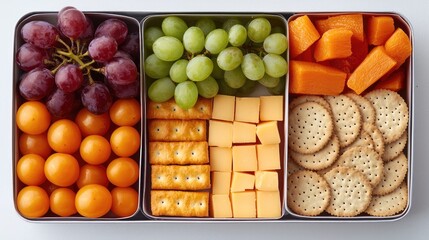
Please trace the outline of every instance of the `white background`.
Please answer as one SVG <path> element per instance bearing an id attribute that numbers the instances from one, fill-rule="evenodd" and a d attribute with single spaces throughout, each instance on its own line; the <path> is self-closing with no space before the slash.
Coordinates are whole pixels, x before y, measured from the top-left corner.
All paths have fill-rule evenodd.
<path id="1" fill-rule="evenodd" d="M 220 239 L 359 239 L 427 239 L 429 235 L 429 155 L 427 151 L 429 140 L 429 110 L 428 106 L 429 96 L 429 79 L 427 71 L 429 64 L 429 31 L 428 25 L 429 1 L 395 0 L 385 1 L 363 0 L 356 1 L 288 0 L 248 0 L 244 1 L 226 0 L 197 1 L 185 0 L 170 1 L 158 0 L 111 0 L 97 1 L 93 0 L 71 1 L 47 0 L 25 1 L 13 0 L 2 3 L 0 19 L 0 112 L 0 155 L 0 240 L 19 239 L 124 239 L 203 239 L 207 238 Z M 209 12 L 231 11 L 236 12 L 289 12 L 312 11 L 389 11 L 398 12 L 407 17 L 414 29 L 415 79 L 415 112 L 414 155 L 414 191 L 411 211 L 404 219 L 395 222 L 381 223 L 266 223 L 251 224 L 247 223 L 227 224 L 192 224 L 188 223 L 174 224 L 149 223 L 95 224 L 41 224 L 24 222 L 16 213 L 13 205 L 12 186 L 12 142 L 11 138 L 12 128 L 12 97 L 13 39 L 15 25 L 22 15 L 35 11 L 58 11 L 67 4 L 86 11 L 115 11 L 196 12 L 200 11 Z"/>

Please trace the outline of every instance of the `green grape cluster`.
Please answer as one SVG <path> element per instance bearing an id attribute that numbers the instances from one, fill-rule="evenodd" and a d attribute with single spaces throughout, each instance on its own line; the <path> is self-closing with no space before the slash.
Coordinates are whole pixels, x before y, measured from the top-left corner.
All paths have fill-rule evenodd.
<path id="1" fill-rule="evenodd" d="M 284 76 L 288 71 L 288 66 L 284 56 L 288 46 L 287 38 L 284 33 L 284 29 L 272 28 L 270 21 L 263 17 L 257 17 L 252 19 L 247 23 L 242 22 L 243 19 L 231 18 L 221 22 L 216 22 L 208 17 L 199 18 L 192 27 L 182 18 L 175 16 L 169 16 L 163 19 L 161 26 L 152 26 L 145 29 L 144 34 L 144 44 L 148 53 L 144 62 L 145 74 L 150 78 L 155 79 L 148 88 L 148 95 L 151 100 L 157 102 L 164 102 L 174 97 L 177 104 L 184 109 L 188 109 L 194 106 L 199 96 L 211 98 L 219 93 L 231 95 L 246 95 L 252 92 L 258 83 L 267 88 L 271 94 L 283 94 L 285 86 Z"/>

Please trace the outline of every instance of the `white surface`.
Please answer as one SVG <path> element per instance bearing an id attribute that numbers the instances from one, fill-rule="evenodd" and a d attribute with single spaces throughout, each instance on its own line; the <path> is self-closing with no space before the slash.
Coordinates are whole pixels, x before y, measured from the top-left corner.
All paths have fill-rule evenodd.
<path id="1" fill-rule="evenodd" d="M 24 1 L 3 1 L 0 22 L 1 75 L 0 86 L 1 125 L 0 152 L 2 156 L 0 160 L 0 240 L 15 239 L 123 239 L 195 239 L 214 238 L 230 239 L 234 238 L 247 239 L 318 239 L 427 239 L 429 234 L 429 190 L 428 186 L 429 164 L 427 145 L 429 141 L 429 109 L 427 105 L 429 98 L 429 80 L 426 73 L 429 60 L 429 53 L 427 45 L 429 41 L 428 19 L 429 1 L 393 0 L 380 1 L 366 0 L 355 1 L 289 0 L 276 1 L 272 0 L 248 0 L 240 2 L 232 0 L 192 1 L 137 0 L 73 1 L 54 1 L 50 0 Z M 387 223 L 306 223 L 248 224 L 244 223 L 234 224 L 162 224 L 158 223 L 94 224 L 38 224 L 25 222 L 15 213 L 12 194 L 12 150 L 11 134 L 12 66 L 14 26 L 21 16 L 34 11 L 57 11 L 67 5 L 71 5 L 85 11 L 158 11 L 163 12 L 186 11 L 203 11 L 270 12 L 279 11 L 286 12 L 309 11 L 389 11 L 398 12 L 407 17 L 414 29 L 415 73 L 415 113 L 414 158 L 414 192 L 411 212 L 401 221 Z"/>

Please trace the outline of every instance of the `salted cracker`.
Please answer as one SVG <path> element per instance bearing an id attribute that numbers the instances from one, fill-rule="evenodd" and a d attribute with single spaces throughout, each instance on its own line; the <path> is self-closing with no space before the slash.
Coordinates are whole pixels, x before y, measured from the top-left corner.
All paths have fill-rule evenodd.
<path id="1" fill-rule="evenodd" d="M 292 109 L 299 105 L 303 103 L 310 102 L 315 102 L 321 105 L 327 109 L 329 111 L 331 111 L 330 105 L 329 104 L 323 97 L 315 95 L 301 95 L 301 96 L 294 98 L 289 104 L 289 109 Z"/>
<path id="2" fill-rule="evenodd" d="M 386 145 L 385 148 L 384 154 L 382 156 L 383 161 L 389 161 L 395 158 L 402 153 L 406 145 L 408 136 L 408 134 L 406 130 L 399 139 Z"/>
<path id="3" fill-rule="evenodd" d="M 149 160 L 150 164 L 166 165 L 171 164 L 179 165 L 196 164 L 205 164 L 209 163 L 208 150 L 208 144 L 205 140 L 200 142 L 149 142 L 148 146 Z"/>
<path id="4" fill-rule="evenodd" d="M 380 217 L 392 216 L 401 212 L 405 209 L 408 203 L 408 189 L 405 180 L 397 189 L 390 193 L 382 196 L 374 196 L 369 206 L 365 212 L 370 215 Z"/>
<path id="5" fill-rule="evenodd" d="M 324 178 L 316 173 L 308 170 L 295 172 L 295 173 L 288 177 L 287 194 L 287 203 L 289 208 L 294 212 L 301 215 L 310 216 L 314 216 L 319 214 L 323 212 L 329 204 L 331 196 L 331 192 L 328 184 Z"/>
<path id="6" fill-rule="evenodd" d="M 209 192 L 199 192 L 177 191 L 153 190 L 151 192 L 151 211 L 152 215 L 157 216 L 168 216 L 191 217 L 209 217 Z"/>
<path id="7" fill-rule="evenodd" d="M 147 129 L 149 137 L 149 141 L 207 141 L 207 124 L 205 120 L 150 120 L 148 123 L 148 127 Z"/>
<path id="8" fill-rule="evenodd" d="M 177 190 L 204 190 L 210 188 L 210 165 L 189 165 L 185 166 L 171 165 L 151 165 L 151 183 L 152 189 Z"/>
<path id="9" fill-rule="evenodd" d="M 165 102 L 159 103 L 149 100 L 147 106 L 146 113 L 148 119 L 188 119 L 186 120 L 195 119 L 203 119 L 207 120 L 210 119 L 212 112 L 212 103 L 211 99 L 199 98 L 196 103 L 192 108 L 188 109 L 183 109 L 177 105 L 174 99 L 169 100 Z"/>
<path id="10" fill-rule="evenodd" d="M 384 164 L 384 173 L 383 177 L 381 181 L 373 190 L 373 194 L 378 195 L 384 195 L 388 194 L 396 189 L 402 183 L 406 176 L 408 168 L 408 162 L 406 157 L 402 152 L 398 157 Z"/>
<path id="11" fill-rule="evenodd" d="M 304 168 L 300 166 L 294 161 L 290 158 L 289 157 L 287 164 L 287 175 L 289 176 L 298 171 L 303 170 L 304 170 Z"/>
<path id="12" fill-rule="evenodd" d="M 358 137 L 353 143 L 346 147 L 341 149 L 341 151 L 342 153 L 346 151 L 351 148 L 356 147 L 365 147 L 374 148 L 374 144 L 372 139 L 367 132 L 366 132 L 362 130 L 361 131 Z"/>
<path id="13" fill-rule="evenodd" d="M 374 149 L 381 155 L 379 156 L 383 155 L 383 154 L 385 150 L 385 146 L 384 139 L 382 134 L 376 125 L 369 123 L 364 123 L 363 126 L 363 130 L 367 133 L 368 133 L 372 140 L 374 145 Z"/>
<path id="14" fill-rule="evenodd" d="M 289 118 L 288 140 L 289 148 L 297 152 L 307 154 L 315 153 L 323 148 L 329 141 L 333 132 L 333 123 L 331 115 L 328 110 L 318 103 L 312 102 L 307 102 L 299 105 L 290 111 Z"/>
<path id="15" fill-rule="evenodd" d="M 353 100 L 358 106 L 361 114 L 362 120 L 362 121 L 370 123 L 375 123 L 375 110 L 370 101 L 363 97 L 354 93 L 347 93 L 345 95 Z"/>

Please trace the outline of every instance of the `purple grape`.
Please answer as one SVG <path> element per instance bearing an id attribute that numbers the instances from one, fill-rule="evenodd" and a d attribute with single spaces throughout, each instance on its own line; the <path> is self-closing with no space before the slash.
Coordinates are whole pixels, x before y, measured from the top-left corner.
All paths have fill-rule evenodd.
<path id="1" fill-rule="evenodd" d="M 132 60 L 125 58 L 114 58 L 114 59 L 107 63 L 104 68 L 104 72 L 103 72 L 108 81 L 114 84 L 119 85 L 125 85 L 133 83 L 137 78 L 137 68 L 135 64 Z"/>
<path id="2" fill-rule="evenodd" d="M 99 36 L 101 37 L 94 38 L 90 43 L 88 48 L 89 54 L 93 60 L 97 61 L 98 62 L 106 62 L 112 59 L 115 54 L 117 51 L 117 44 L 116 42 L 113 38 L 104 36 Z"/>
<path id="3" fill-rule="evenodd" d="M 18 65 L 21 69 L 25 71 L 29 71 L 36 68 L 45 66 L 45 62 L 43 62 L 49 58 L 49 57 L 46 51 L 31 44 L 27 43 L 24 43 L 18 50 L 16 56 L 16 60 Z"/>
<path id="4" fill-rule="evenodd" d="M 85 15 L 80 11 L 74 8 L 71 8 L 66 10 L 59 13 L 58 16 L 58 25 L 61 32 L 66 36 L 72 39 L 77 39 L 80 35 L 84 33 L 86 29 L 87 23 Z"/>
<path id="5" fill-rule="evenodd" d="M 46 102 L 46 105 L 48 110 L 53 116 L 62 118 L 67 116 L 73 111 L 75 103 L 75 97 L 74 93 L 66 93 L 59 89 L 56 89 L 48 98 Z"/>
<path id="6" fill-rule="evenodd" d="M 95 37 L 106 36 L 107 36 L 111 37 L 115 39 L 118 45 L 122 44 L 124 41 L 128 33 L 128 28 L 126 24 L 121 20 L 117 19 L 108 19 L 101 23 L 97 28 L 95 32 Z"/>
<path id="7" fill-rule="evenodd" d="M 81 39 L 92 39 L 94 35 L 94 26 L 92 20 L 90 18 L 86 18 L 86 25 L 85 30 L 80 36 Z"/>
<path id="8" fill-rule="evenodd" d="M 67 93 L 70 93 L 75 91 L 81 87 L 83 80 L 83 75 L 81 70 L 77 65 L 73 64 L 67 64 L 59 68 L 55 76 L 55 82 L 58 88 Z"/>
<path id="9" fill-rule="evenodd" d="M 63 8 L 58 12 L 57 17 L 58 17 L 64 13 L 62 12 L 64 12 L 70 9 L 77 9 L 75 7 L 71 6 L 67 6 Z"/>
<path id="10" fill-rule="evenodd" d="M 138 81 L 133 82 L 133 83 L 125 85 L 118 85 L 111 83 L 109 83 L 110 88 L 112 91 L 113 95 L 117 97 L 118 98 L 133 98 L 139 96 L 140 91 L 139 87 L 140 87 L 139 81 Z"/>
<path id="11" fill-rule="evenodd" d="M 91 112 L 95 114 L 100 114 L 104 113 L 108 111 L 112 103 L 112 99 L 109 90 L 105 84 L 99 83 L 96 82 L 85 87 L 82 91 L 81 95 L 81 99 L 83 106 L 89 110 Z"/>
<path id="12" fill-rule="evenodd" d="M 132 56 L 135 58 L 133 59 L 138 59 L 139 57 L 140 52 L 139 49 L 139 35 L 137 32 L 133 32 L 133 33 L 128 34 L 125 40 L 120 47 L 120 49 L 126 52 Z"/>
<path id="13" fill-rule="evenodd" d="M 19 87 L 19 91 L 22 97 L 28 100 L 39 100 L 45 97 L 53 90 L 55 83 L 54 77 L 48 69 L 44 68 L 37 68 L 25 74 L 20 82 Z"/>
<path id="14" fill-rule="evenodd" d="M 50 48 L 54 46 L 59 35 L 58 30 L 51 24 L 45 21 L 30 21 L 23 26 L 21 30 L 21 35 L 24 41 L 32 44 L 37 47 L 44 49 Z"/>
<path id="15" fill-rule="evenodd" d="M 114 58 L 126 58 L 132 60 L 133 60 L 133 57 L 129 54 L 128 53 L 121 50 L 118 50 L 113 57 Z"/>

